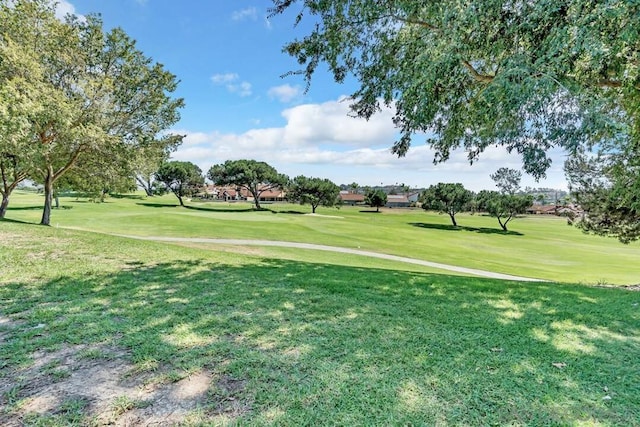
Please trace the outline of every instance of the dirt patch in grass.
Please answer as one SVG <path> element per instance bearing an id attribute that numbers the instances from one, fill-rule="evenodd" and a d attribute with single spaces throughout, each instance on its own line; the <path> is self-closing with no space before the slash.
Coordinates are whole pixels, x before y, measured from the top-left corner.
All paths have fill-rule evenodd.
<path id="1" fill-rule="evenodd" d="M 6 340 L 9 335 L 9 332 L 15 327 L 19 326 L 19 323 L 0 313 L 0 346 Z"/>
<path id="2" fill-rule="evenodd" d="M 163 375 L 162 368 L 152 372 L 138 372 L 131 363 L 125 350 L 107 346 L 67 346 L 55 352 L 38 352 L 33 355 L 33 364 L 26 369 L 0 373 L 0 417 L 0 426 L 18 426 L 36 423 L 40 420 L 63 424 L 78 424 L 129 426 L 133 425 L 152 426 L 176 425 L 192 421 L 213 421 L 217 419 L 233 419 L 250 410 L 250 403 L 238 399 L 245 387 L 245 382 L 215 375 L 205 370 L 192 373 L 181 378 Z"/>

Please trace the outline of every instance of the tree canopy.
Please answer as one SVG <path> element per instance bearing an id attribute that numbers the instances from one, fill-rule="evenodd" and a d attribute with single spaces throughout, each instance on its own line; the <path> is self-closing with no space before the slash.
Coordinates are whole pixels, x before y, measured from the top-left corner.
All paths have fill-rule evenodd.
<path id="1" fill-rule="evenodd" d="M 505 168 L 500 168 L 495 173 L 490 175 L 500 190 L 500 192 L 484 190 L 479 193 L 476 198 L 477 207 L 487 212 L 492 216 L 496 218 L 503 231 L 508 231 L 507 225 L 518 214 L 524 213 L 531 205 L 533 201 L 533 196 L 528 194 L 517 194 L 520 188 L 520 184 L 521 174 L 516 170 Z"/>
<path id="2" fill-rule="evenodd" d="M 472 193 L 459 183 L 439 183 L 436 185 L 432 185 L 421 194 L 420 199 L 423 209 L 428 210 L 435 210 L 439 212 L 448 214 L 452 222 L 453 226 L 457 226 L 455 215 L 467 208 L 472 198 Z"/>
<path id="3" fill-rule="evenodd" d="M 309 20 L 316 23 L 310 33 L 287 44 L 284 49 L 304 67 L 299 71 L 308 81 L 322 62 L 328 65 L 336 81 L 343 82 L 351 73 L 361 85 L 353 94 L 352 110 L 359 116 L 370 117 L 384 105 L 396 108 L 394 121 L 402 134 L 392 150 L 401 156 L 407 152 L 415 132 L 427 134 L 427 142 L 436 149 L 436 161 L 447 160 L 452 149 L 463 145 L 472 161 L 487 147 L 496 144 L 522 155 L 525 171 L 541 178 L 551 162 L 545 153 L 554 146 L 572 149 L 578 145 L 598 142 L 602 137 L 637 128 L 640 114 L 636 107 L 640 96 L 640 34 L 637 23 L 640 18 L 640 4 L 624 0 L 589 2 L 582 0 L 521 2 L 500 0 L 446 1 L 432 2 L 395 0 L 354 2 L 349 0 L 273 0 L 272 14 L 278 14 L 299 5 L 297 20 Z"/>
<path id="4" fill-rule="evenodd" d="M 287 187 L 287 199 L 301 204 L 310 204 L 312 208 L 312 213 L 315 213 L 318 206 L 332 207 L 339 203 L 339 199 L 340 187 L 328 179 L 314 178 L 310 178 L 303 176 L 296 176 Z"/>
<path id="5" fill-rule="evenodd" d="M 164 162 L 168 161 L 171 152 L 175 151 L 182 142 L 183 135 L 164 135 L 149 141 L 148 141 L 134 153 L 134 157 L 131 162 L 133 171 L 132 172 L 137 183 L 145 192 L 147 196 L 153 196 L 158 190 L 155 179 L 155 173 Z"/>
<path id="6" fill-rule="evenodd" d="M 491 179 L 495 182 L 496 187 L 498 187 L 499 191 L 504 194 L 515 194 L 520 188 L 520 184 L 522 176 L 521 172 L 517 170 L 504 167 L 501 167 L 494 173 L 490 175 Z"/>
<path id="7" fill-rule="evenodd" d="M 531 206 L 533 200 L 533 196 L 529 195 L 505 194 L 494 191 L 482 190 L 477 197 L 477 204 L 479 209 L 485 211 L 497 219 L 500 226 L 503 231 L 508 231 L 508 223 L 519 214 L 525 213 L 527 209 Z"/>
<path id="8" fill-rule="evenodd" d="M 365 195 L 365 203 L 372 207 L 376 207 L 376 212 L 379 212 L 379 208 L 385 206 L 387 202 L 387 194 L 383 190 L 379 189 L 368 189 Z"/>
<path id="9" fill-rule="evenodd" d="M 264 162 L 253 160 L 229 160 L 224 163 L 212 166 L 207 173 L 207 177 L 216 185 L 234 185 L 245 189 L 250 192 L 253 197 L 256 209 L 260 209 L 260 195 L 265 192 L 273 190 L 277 188 L 284 188 L 287 184 L 289 180 L 286 175 L 278 173 L 276 169 Z"/>
<path id="10" fill-rule="evenodd" d="M 615 237 L 625 244 L 640 239 L 640 141 L 623 150 L 593 156 L 581 155 L 571 159 L 564 165 L 570 185 L 572 194 L 585 213 L 576 223 L 578 227 L 585 231 L 601 235 Z"/>
<path id="11" fill-rule="evenodd" d="M 638 149 L 640 136 L 640 2 L 624 0 L 600 2 L 581 0 L 544 0 L 527 2 L 506 0 L 439 1 L 373 0 L 273 0 L 272 15 L 290 11 L 297 12 L 296 24 L 304 20 L 314 24 L 308 33 L 286 45 L 284 50 L 299 61 L 302 69 L 291 71 L 303 75 L 309 84 L 320 64 L 326 63 L 338 83 L 353 75 L 360 85 L 352 95 L 352 109 L 356 116 L 368 118 L 385 106 L 395 109 L 394 121 L 401 135 L 391 148 L 397 155 L 404 156 L 416 135 L 426 135 L 426 141 L 435 151 L 435 163 L 447 160 L 453 150 L 462 147 L 472 163 L 487 147 L 500 146 L 523 157 L 523 171 L 537 178 L 544 177 L 551 163 L 548 153 L 553 148 L 560 148 L 573 155 L 581 150 L 605 151 L 607 156 Z M 630 191 L 640 186 L 640 176 L 632 171 L 633 162 L 617 162 L 606 174 L 607 183 L 594 188 L 580 185 L 582 201 L 589 190 L 596 191 L 599 208 L 589 210 L 585 229 L 603 234 L 635 239 L 631 221 L 640 218 L 632 205 L 634 194 Z"/>
<path id="12" fill-rule="evenodd" d="M 190 162 L 180 161 L 170 161 L 163 164 L 154 175 L 157 180 L 165 185 L 168 190 L 172 192 L 178 199 L 181 206 L 185 206 L 183 198 L 193 195 L 200 191 L 204 183 L 204 178 L 202 174 L 202 170 L 196 165 Z"/>
<path id="13" fill-rule="evenodd" d="M 85 164 L 99 164 L 95 159 L 117 157 L 116 161 L 132 159 L 134 153 L 179 119 L 178 111 L 184 101 L 170 97 L 177 85 L 175 77 L 136 48 L 134 41 L 118 28 L 105 32 L 98 16 L 88 16 L 83 21 L 68 15 L 64 21 L 56 19 L 53 2 L 46 0 L 0 0 L 0 86 L 3 92 L 0 98 L 0 128 L 16 130 L 11 136 L 3 135 L 3 158 L 15 158 L 22 174 L 17 179 L 28 177 L 44 184 L 45 200 L 41 224 L 49 225 L 54 183 L 81 161 L 86 160 Z"/>

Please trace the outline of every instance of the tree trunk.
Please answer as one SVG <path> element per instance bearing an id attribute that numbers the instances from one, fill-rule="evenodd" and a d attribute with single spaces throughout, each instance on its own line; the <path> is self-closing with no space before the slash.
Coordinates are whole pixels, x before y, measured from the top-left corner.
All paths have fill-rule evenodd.
<path id="1" fill-rule="evenodd" d="M 449 215 L 451 219 L 453 226 L 457 226 L 457 223 L 455 219 L 455 214 L 453 214 L 449 213 Z"/>
<path id="2" fill-rule="evenodd" d="M 508 220 L 503 223 L 500 218 L 499 216 L 498 219 L 498 220 L 501 227 L 504 232 L 508 231 L 507 226 L 507 224 Z"/>
<path id="3" fill-rule="evenodd" d="M 2 201 L 0 204 L 0 218 L 4 218 L 5 217 L 9 202 L 9 195 L 7 194 L 3 194 L 2 197 Z"/>
<path id="4" fill-rule="evenodd" d="M 52 206 L 53 192 L 53 185 L 54 177 L 53 168 L 49 166 L 47 169 L 47 173 L 45 177 L 44 184 L 44 192 L 45 198 L 43 211 L 42 218 L 40 224 L 48 226 L 50 225 L 50 219 Z"/>
<path id="5" fill-rule="evenodd" d="M 315 214 L 317 206 L 312 204 L 311 207 L 312 205 L 312 213 L 313 213 Z"/>
<path id="6" fill-rule="evenodd" d="M 259 197 L 261 193 L 258 193 L 257 188 L 256 190 L 249 188 L 251 189 L 249 189 L 254 198 L 254 202 L 256 209 L 256 210 L 260 210 L 261 208 L 259 200 Z"/>
<path id="7" fill-rule="evenodd" d="M 379 206 L 376 206 L 376 212 L 379 212 Z"/>
<path id="8" fill-rule="evenodd" d="M 19 184 L 26 178 L 26 173 L 14 173 L 13 182 L 9 183 L 6 171 L 3 167 L 2 163 L 0 163 L 0 167 L 1 179 L 4 190 L 2 193 L 2 201 L 0 204 L 0 218 L 4 218 L 6 214 L 8 207 L 9 202 L 9 198 L 13 190 L 15 190 Z M 16 167 L 14 163 L 14 168 Z"/>
<path id="9" fill-rule="evenodd" d="M 136 180 L 145 192 L 147 196 L 153 196 L 152 185 L 150 181 L 151 180 L 145 180 L 141 178 L 138 176 L 136 176 Z"/>
<path id="10" fill-rule="evenodd" d="M 185 206 L 183 200 L 183 199 L 180 195 L 176 194 L 177 199 L 178 198 L 180 205 L 180 206 L 184 207 Z"/>

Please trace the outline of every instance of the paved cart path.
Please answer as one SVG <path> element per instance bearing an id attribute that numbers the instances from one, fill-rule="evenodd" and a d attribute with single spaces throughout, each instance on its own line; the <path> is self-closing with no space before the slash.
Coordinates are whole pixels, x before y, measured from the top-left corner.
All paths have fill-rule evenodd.
<path id="1" fill-rule="evenodd" d="M 269 246 L 304 249 L 317 250 L 357 255 L 414 264 L 435 268 L 443 270 L 468 274 L 482 277 L 516 281 L 537 282 L 543 282 L 546 280 L 511 275 L 470 268 L 456 266 L 406 257 L 367 251 L 356 249 L 347 248 L 316 244 L 281 241 L 261 240 L 229 239 L 199 238 L 166 237 L 154 236 L 145 236 L 119 235 L 117 236 L 145 240 L 172 242 L 195 243 L 248 246 Z"/>

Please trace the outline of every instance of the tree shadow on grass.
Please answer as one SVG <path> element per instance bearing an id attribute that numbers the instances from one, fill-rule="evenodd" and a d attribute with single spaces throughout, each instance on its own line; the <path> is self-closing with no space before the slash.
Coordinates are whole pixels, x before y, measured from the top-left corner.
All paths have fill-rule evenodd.
<path id="1" fill-rule="evenodd" d="M 152 372 L 197 372 L 204 369 L 243 385 L 229 397 L 213 388 L 202 403 L 203 414 L 214 416 L 220 399 L 247 402 L 248 411 L 237 415 L 239 424 L 250 424 L 278 415 L 277 424 L 288 425 L 336 423 L 356 425 L 415 424 L 490 424 L 572 425 L 584 421 L 614 425 L 640 419 L 640 410 L 633 382 L 634 362 L 640 355 L 640 338 L 637 326 L 638 314 L 626 291 L 544 283 L 524 283 L 250 257 L 242 266 L 196 259 L 157 263 L 132 257 L 120 271 L 96 271 L 21 283 L 6 283 L 0 289 L 3 313 L 23 323 L 4 333 L 0 354 L 0 379 L 21 375 L 11 361 L 17 355 L 28 361 L 35 352 L 65 344 L 112 342 L 128 350 L 131 362 Z M 68 253 L 50 262 L 63 264 Z M 614 396 L 610 401 L 601 400 L 608 392 Z"/>
<path id="2" fill-rule="evenodd" d="M 296 215 L 303 215 L 307 213 L 312 213 L 310 212 L 305 212 L 294 210 L 273 210 L 269 209 L 272 213 L 277 214 Z"/>
<path id="3" fill-rule="evenodd" d="M 153 208 L 183 208 L 189 210 L 216 213 L 216 212 L 225 213 L 242 213 L 251 212 L 268 211 L 268 209 L 263 209 L 257 210 L 254 208 L 246 208 L 238 209 L 211 207 L 198 206 L 188 205 L 181 207 L 178 203 L 174 204 L 169 203 L 160 203 L 138 202 L 136 205 Z"/>
<path id="4" fill-rule="evenodd" d="M 33 225 L 34 223 L 32 222 L 21 220 L 6 218 L 0 218 L 0 222 L 12 223 L 21 224 Z"/>
<path id="5" fill-rule="evenodd" d="M 13 207 L 9 205 L 7 208 L 7 211 L 17 211 L 36 210 L 42 210 L 43 208 L 43 206 L 42 205 L 34 206 L 27 206 Z"/>
<path id="6" fill-rule="evenodd" d="M 358 212 L 363 213 L 380 214 L 383 212 L 376 210 L 361 210 Z"/>
<path id="7" fill-rule="evenodd" d="M 110 197 L 116 199 L 121 199 L 140 200 L 145 200 L 147 196 L 146 195 L 132 194 L 110 194 Z"/>
<path id="8" fill-rule="evenodd" d="M 474 232 L 484 234 L 494 234 L 514 236 L 522 236 L 525 234 L 515 231 L 504 231 L 498 228 L 476 227 L 460 226 L 455 226 L 448 224 L 419 223 L 418 223 L 408 223 L 415 227 L 438 230 L 451 231 L 463 231 Z"/>
<path id="9" fill-rule="evenodd" d="M 198 206 L 188 205 L 184 208 L 191 210 L 201 211 L 208 212 L 226 212 L 224 213 L 233 212 L 243 213 L 246 212 L 256 212 L 268 209 L 262 209 L 258 210 L 252 207 L 248 208 L 237 209 L 225 208 L 210 207 Z"/>

